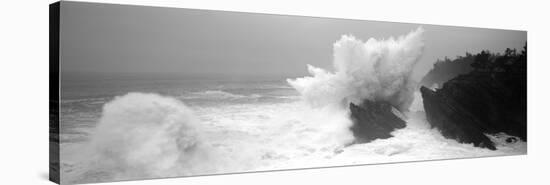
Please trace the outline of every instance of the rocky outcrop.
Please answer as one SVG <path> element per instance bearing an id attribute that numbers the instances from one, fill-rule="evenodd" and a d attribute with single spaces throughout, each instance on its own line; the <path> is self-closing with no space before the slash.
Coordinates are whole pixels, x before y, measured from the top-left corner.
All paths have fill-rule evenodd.
<path id="1" fill-rule="evenodd" d="M 494 143 L 484 134 L 494 134 L 503 132 L 509 135 L 517 136 L 522 140 L 526 141 L 527 134 L 526 87 L 526 83 L 524 83 L 524 76 L 511 74 L 500 74 L 485 72 L 472 72 L 466 75 L 461 75 L 445 83 L 442 88 L 434 91 L 424 87 L 420 89 L 422 96 L 427 119 L 432 126 L 439 129 L 444 137 L 454 139 L 463 143 L 472 143 L 476 146 L 496 150 Z"/>
<path id="2" fill-rule="evenodd" d="M 481 121 L 479 120 L 468 111 L 465 110 L 454 101 L 424 87 L 420 88 L 424 102 L 424 106 L 426 114 L 426 117 L 431 126 L 440 130 L 444 137 L 454 139 L 463 143 L 474 143 L 475 146 L 486 148 L 494 150 L 496 149 L 493 142 L 488 137 L 484 135 Z"/>
<path id="3" fill-rule="evenodd" d="M 514 49 L 506 49 L 503 55 L 499 54 L 493 54 L 488 51 L 483 51 L 475 55 L 469 55 L 473 60 L 471 64 L 473 71 L 455 77 L 443 84 L 442 88 L 435 90 L 421 87 L 421 91 L 427 120 L 434 127 L 439 129 L 443 136 L 465 143 L 472 143 L 476 146 L 496 150 L 495 144 L 484 134 L 496 134 L 501 132 L 518 137 L 523 141 L 527 141 L 527 44 L 522 51 L 518 52 Z M 513 138 L 506 142 L 515 142 Z"/>
<path id="4" fill-rule="evenodd" d="M 362 143 L 369 142 L 376 139 L 382 139 L 392 137 L 391 132 L 396 129 L 403 128 L 406 126 L 405 121 L 404 121 L 392 112 L 392 107 L 389 103 L 385 102 L 376 102 L 365 100 L 360 105 L 356 105 L 350 102 L 350 109 L 353 125 L 350 129 L 355 137 L 355 143 Z"/>

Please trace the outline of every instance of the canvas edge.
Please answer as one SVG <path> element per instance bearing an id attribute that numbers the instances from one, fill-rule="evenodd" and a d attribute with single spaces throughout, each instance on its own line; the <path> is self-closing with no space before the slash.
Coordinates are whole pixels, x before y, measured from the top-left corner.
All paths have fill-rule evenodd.
<path id="1" fill-rule="evenodd" d="M 59 66 L 60 36 L 60 8 L 61 2 L 56 2 L 49 5 L 49 180 L 60 185 L 60 156 L 59 127 Z"/>

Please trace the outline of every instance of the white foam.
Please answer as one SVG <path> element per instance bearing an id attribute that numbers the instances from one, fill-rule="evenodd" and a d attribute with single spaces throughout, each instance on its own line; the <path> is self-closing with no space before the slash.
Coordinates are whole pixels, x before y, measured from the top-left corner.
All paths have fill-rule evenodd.
<path id="1" fill-rule="evenodd" d="M 418 91 L 415 91 L 413 94 L 413 98 L 414 98 L 412 102 L 410 108 L 409 106 L 409 111 L 413 112 L 424 111 L 424 107 L 422 98 L 422 94 Z"/>
<path id="2" fill-rule="evenodd" d="M 204 171 L 210 166 L 200 165 L 202 161 L 209 160 L 208 149 L 201 143 L 200 134 L 200 126 L 192 111 L 181 102 L 175 99 L 154 94 L 136 93 L 130 93 L 123 96 L 117 97 L 112 101 L 104 105 L 101 119 L 92 133 L 87 153 L 81 153 L 82 156 L 89 157 L 87 173 L 97 171 L 110 174 L 107 179 L 118 180 L 133 178 L 160 177 L 193 174 L 197 171 Z"/>
<path id="3" fill-rule="evenodd" d="M 211 174 L 267 170 L 318 167 L 424 160 L 518 154 L 526 153 L 526 142 L 511 143 L 499 142 L 495 151 L 475 147 L 471 144 L 461 144 L 453 140 L 443 138 L 437 130 L 431 129 L 426 120 L 423 112 L 409 112 L 402 116 L 407 122 L 407 128 L 392 132 L 393 138 L 379 139 L 369 143 L 346 146 L 354 138 L 346 126 L 351 124 L 346 111 L 335 107 L 312 108 L 309 104 L 299 101 L 284 103 L 256 104 L 228 104 L 210 107 L 198 107 L 193 112 L 182 103 L 175 99 L 151 94 L 131 93 L 125 96 L 119 97 L 105 105 L 103 115 L 92 139 L 92 144 L 76 148 L 71 144 L 64 151 L 68 149 L 73 150 L 73 155 L 89 157 L 90 160 L 77 159 L 69 160 L 77 162 L 65 164 L 66 177 L 75 177 L 68 182 L 86 182 L 140 178 Z M 87 155 L 85 150 L 90 150 L 92 155 Z M 504 141 L 506 137 L 502 136 L 499 141 Z M 90 161 L 84 164 L 80 161 Z"/>
<path id="4" fill-rule="evenodd" d="M 422 28 L 418 29 L 396 39 L 392 37 L 386 40 L 379 40 L 371 38 L 364 42 L 352 36 L 344 36 L 334 44 L 334 56 L 333 63 L 335 70 L 334 72 L 308 65 L 308 71 L 313 76 L 287 80 L 289 84 L 295 88 L 303 97 L 305 101 L 309 102 L 312 106 L 321 106 L 339 104 L 352 102 L 358 104 L 364 99 L 375 100 L 383 100 L 391 103 L 400 110 L 407 110 L 413 98 L 412 93 L 416 84 L 411 77 L 412 71 L 422 54 L 424 44 L 422 36 L 424 32 Z"/>

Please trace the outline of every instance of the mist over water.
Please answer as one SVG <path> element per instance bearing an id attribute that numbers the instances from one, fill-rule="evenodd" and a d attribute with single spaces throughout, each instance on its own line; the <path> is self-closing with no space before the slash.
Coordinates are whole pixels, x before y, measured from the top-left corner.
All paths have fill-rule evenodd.
<path id="1" fill-rule="evenodd" d="M 491 136 L 499 150 L 493 151 L 443 138 L 437 130 L 431 128 L 426 121 L 421 96 L 415 90 L 416 83 L 409 77 L 423 50 L 423 30 L 419 28 L 403 36 L 385 39 L 369 39 L 365 42 L 350 36 L 344 36 L 334 44 L 334 72 L 307 65 L 310 76 L 285 81 L 281 79 L 240 81 L 216 80 L 166 80 L 103 82 L 109 84 L 88 86 L 82 83 L 73 89 L 69 88 L 62 102 L 62 157 L 63 182 L 88 182 L 211 174 L 301 168 L 423 160 L 518 154 L 526 153 L 526 142 L 507 144 L 504 135 Z M 392 132 L 393 138 L 375 140 L 369 143 L 349 145 L 355 140 L 349 128 L 353 124 L 349 117 L 348 102 L 359 103 L 364 99 L 389 101 L 401 111 L 408 127 Z M 89 94 L 81 95 L 82 90 Z"/>

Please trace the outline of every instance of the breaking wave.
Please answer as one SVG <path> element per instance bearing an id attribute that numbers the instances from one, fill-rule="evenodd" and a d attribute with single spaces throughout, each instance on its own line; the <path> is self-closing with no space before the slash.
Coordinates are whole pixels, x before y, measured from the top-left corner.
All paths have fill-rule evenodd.
<path id="1" fill-rule="evenodd" d="M 390 102 L 397 108 L 402 111 L 407 110 L 414 98 L 413 93 L 416 84 L 411 78 L 413 68 L 418 62 L 424 48 L 423 35 L 424 30 L 421 27 L 404 36 L 401 36 L 396 39 L 392 37 L 386 40 L 379 40 L 371 38 L 364 42 L 352 36 L 345 35 L 333 45 L 334 57 L 333 64 L 335 71 L 331 72 L 324 69 L 315 67 L 311 65 L 307 66 L 309 73 L 313 76 L 287 80 L 289 84 L 295 88 L 302 96 L 304 100 L 315 106 L 322 106 L 340 104 L 346 105 L 350 102 L 358 104 L 365 99 L 374 101 L 378 100 L 382 100 Z"/>
<path id="2" fill-rule="evenodd" d="M 104 105 L 102 116 L 93 133 L 89 145 L 92 158 L 90 162 L 90 168 L 87 173 L 99 172 L 109 174 L 109 179 L 120 179 L 141 178 L 162 177 L 191 174 L 197 171 L 208 171 L 209 166 L 198 162 L 211 160 L 206 146 L 201 143 L 199 122 L 190 109 L 181 102 L 175 99 L 154 94 L 136 93 L 130 93 L 123 96 L 118 97 Z"/>
<path id="3" fill-rule="evenodd" d="M 378 40 L 371 38 L 364 42 L 353 37 L 344 35 L 341 39 L 334 44 L 334 58 L 333 62 L 334 72 L 308 65 L 308 71 L 312 76 L 294 79 L 290 79 L 286 81 L 301 94 L 302 100 L 314 108 L 322 108 L 329 107 L 340 110 L 341 114 L 332 114 L 340 117 L 341 122 L 331 123 L 339 126 L 333 126 L 341 131 L 337 132 L 350 134 L 349 129 L 352 125 L 349 114 L 348 104 L 352 102 L 359 105 L 365 99 L 373 101 L 381 100 L 389 102 L 401 111 L 407 111 L 412 102 L 415 83 L 411 79 L 412 70 L 420 57 L 424 46 L 422 35 L 424 31 L 421 27 L 404 36 L 400 36 L 396 40 L 392 37 L 386 40 Z M 344 146 L 353 142 L 353 136 L 346 136 L 342 134 L 337 134 L 342 136 L 340 145 Z"/>

